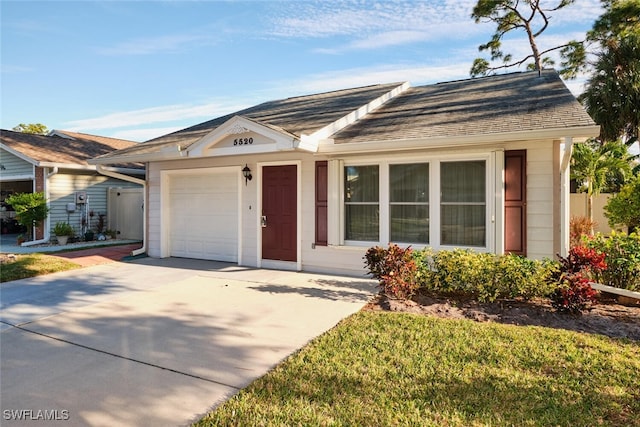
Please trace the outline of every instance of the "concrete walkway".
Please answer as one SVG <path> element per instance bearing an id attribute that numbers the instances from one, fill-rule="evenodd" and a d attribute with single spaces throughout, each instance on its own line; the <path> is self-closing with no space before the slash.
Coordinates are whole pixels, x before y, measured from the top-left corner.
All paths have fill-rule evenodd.
<path id="1" fill-rule="evenodd" d="M 45 425 L 84 426 L 171 426 L 188 424 L 239 391 L 307 343 L 362 307 L 376 291 L 374 282 L 366 279 L 245 268 L 230 264 L 197 260 L 145 258 L 128 263 L 118 262 L 2 284 L 0 298 L 2 304 L 0 348 L 1 376 L 0 394 L 2 425 L 33 425 L 38 416 L 58 419 Z M 20 417 L 29 421 L 16 421 Z"/>

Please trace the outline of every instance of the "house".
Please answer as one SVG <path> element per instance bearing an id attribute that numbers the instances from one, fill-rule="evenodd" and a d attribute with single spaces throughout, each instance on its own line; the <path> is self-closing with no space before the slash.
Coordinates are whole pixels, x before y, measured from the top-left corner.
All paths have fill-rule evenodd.
<path id="1" fill-rule="evenodd" d="M 417 247 L 429 246 L 435 249 L 467 248 L 498 253 L 511 252 L 538 259 L 567 252 L 569 217 L 569 161 L 573 145 L 598 134 L 599 129 L 552 69 L 541 72 L 524 72 L 415 87 L 402 83 L 374 85 L 267 102 L 90 160 L 90 164 L 107 165 L 117 162 L 147 162 L 146 248 L 151 257 L 183 257 L 219 260 L 250 266 L 362 275 L 364 253 L 369 247 L 390 242 Z"/>
<path id="2" fill-rule="evenodd" d="M 0 129 L 0 199 L 2 206 L 3 232 L 15 231 L 15 214 L 4 201 L 11 194 L 29 192 L 45 192 L 50 208 L 49 216 L 43 225 L 36 230 L 35 242 L 48 241 L 53 227 L 57 222 L 69 222 L 79 234 L 88 227 L 95 229 L 102 215 L 103 226 L 108 229 L 110 219 L 113 226 L 117 227 L 114 221 L 118 215 L 108 215 L 109 210 L 116 212 L 116 202 L 108 203 L 109 189 L 122 189 L 128 191 L 135 188 L 141 201 L 145 172 L 142 164 L 118 165 L 105 169 L 107 175 L 98 172 L 98 167 L 86 163 L 88 159 L 117 150 L 136 146 L 135 142 L 92 135 L 62 131 L 53 131 L 47 136 L 22 133 Z M 137 238 L 142 238 L 142 208 L 140 203 L 137 210 L 128 216 L 127 221 L 121 220 L 123 224 L 128 221 L 140 224 Z"/>

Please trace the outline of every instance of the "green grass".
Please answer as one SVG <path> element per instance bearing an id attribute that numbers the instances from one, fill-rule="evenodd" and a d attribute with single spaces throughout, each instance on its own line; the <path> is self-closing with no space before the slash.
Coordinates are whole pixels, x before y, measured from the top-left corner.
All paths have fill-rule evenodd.
<path id="1" fill-rule="evenodd" d="M 47 274 L 51 273 L 79 268 L 80 265 L 58 257 L 46 255 L 39 253 L 32 253 L 34 254 L 17 255 L 15 261 L 6 262 L 0 265 L 0 282 L 5 282 Z"/>
<path id="2" fill-rule="evenodd" d="M 251 426 L 284 425 L 390 426 L 399 425 L 432 426 L 622 426 L 640 426 L 640 344 L 636 342 L 539 327 L 524 327 L 459 320 L 448 320 L 405 314 L 382 312 L 359 312 L 320 337 L 201 420 L 196 426 L 223 425 Z"/>

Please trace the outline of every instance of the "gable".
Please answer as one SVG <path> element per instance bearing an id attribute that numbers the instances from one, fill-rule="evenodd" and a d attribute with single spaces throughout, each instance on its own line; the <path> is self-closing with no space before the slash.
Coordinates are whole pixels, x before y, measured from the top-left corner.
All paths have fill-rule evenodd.
<path id="1" fill-rule="evenodd" d="M 299 141 L 296 136 L 274 126 L 268 126 L 241 116 L 235 116 L 219 126 L 196 143 L 186 148 L 186 152 L 189 157 L 201 157 L 273 152 L 294 150 L 297 146 Z"/>

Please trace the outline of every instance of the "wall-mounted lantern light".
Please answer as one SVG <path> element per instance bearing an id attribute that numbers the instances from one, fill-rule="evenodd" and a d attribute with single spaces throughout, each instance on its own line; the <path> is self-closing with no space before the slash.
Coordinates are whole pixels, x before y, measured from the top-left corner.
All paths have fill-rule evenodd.
<path id="1" fill-rule="evenodd" d="M 247 164 L 245 164 L 245 166 L 242 170 L 243 175 L 245 179 L 245 186 L 246 186 L 248 181 L 252 180 L 252 176 L 251 171 Z"/>

